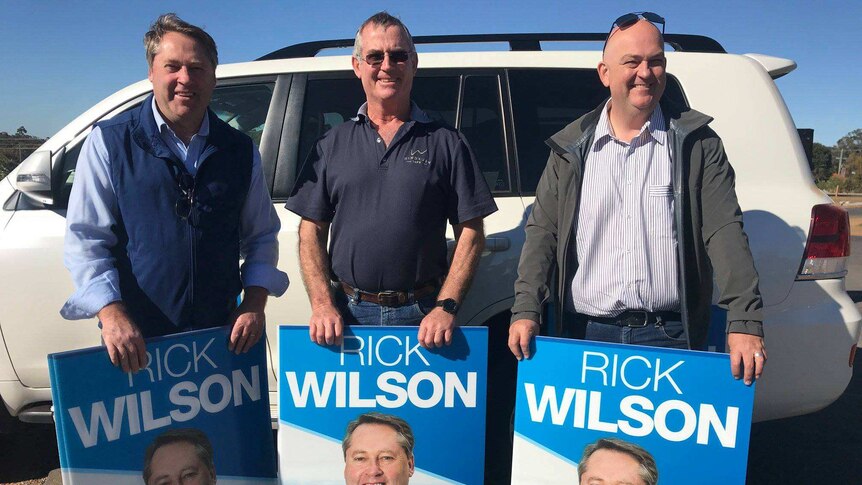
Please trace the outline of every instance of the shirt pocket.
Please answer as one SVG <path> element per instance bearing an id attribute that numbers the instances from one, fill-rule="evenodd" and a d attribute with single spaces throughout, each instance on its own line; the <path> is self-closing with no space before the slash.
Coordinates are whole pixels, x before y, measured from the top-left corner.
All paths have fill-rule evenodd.
<path id="1" fill-rule="evenodd" d="M 648 189 L 647 206 L 647 221 L 648 231 L 653 238 L 664 240 L 668 240 L 673 239 L 673 226 L 674 194 L 672 185 L 649 185 Z"/>

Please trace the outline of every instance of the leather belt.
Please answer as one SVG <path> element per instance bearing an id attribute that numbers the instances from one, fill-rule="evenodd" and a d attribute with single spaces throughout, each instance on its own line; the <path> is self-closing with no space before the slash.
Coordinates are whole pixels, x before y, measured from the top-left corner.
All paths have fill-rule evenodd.
<path id="1" fill-rule="evenodd" d="M 343 282 L 336 282 L 337 287 L 347 295 L 358 300 L 370 302 L 381 306 L 390 307 L 396 307 L 411 303 L 415 300 L 438 293 L 439 289 L 438 285 L 432 284 L 427 284 L 416 288 L 411 291 L 399 291 L 367 292 L 353 287 Z"/>
<path id="2" fill-rule="evenodd" d="M 598 317 L 587 315 L 582 315 L 586 319 L 604 324 L 614 325 L 624 327 L 642 328 L 652 324 L 661 325 L 665 322 L 670 321 L 682 321 L 680 313 L 665 311 L 653 312 L 638 310 L 630 310 L 623 312 L 615 317 Z"/>

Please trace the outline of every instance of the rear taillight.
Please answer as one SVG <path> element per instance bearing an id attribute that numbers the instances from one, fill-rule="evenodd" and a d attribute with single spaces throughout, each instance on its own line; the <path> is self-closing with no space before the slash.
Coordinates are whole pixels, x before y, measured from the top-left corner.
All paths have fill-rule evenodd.
<path id="1" fill-rule="evenodd" d="M 846 261 L 850 253 L 850 234 L 849 217 L 847 211 L 840 207 L 830 204 L 820 204 L 813 207 L 808 238 L 797 280 L 805 280 L 839 278 L 843 277 L 847 274 Z"/>

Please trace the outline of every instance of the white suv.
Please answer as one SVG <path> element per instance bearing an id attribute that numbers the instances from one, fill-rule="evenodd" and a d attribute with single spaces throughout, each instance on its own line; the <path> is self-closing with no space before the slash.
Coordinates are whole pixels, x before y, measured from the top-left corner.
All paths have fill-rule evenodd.
<path id="1" fill-rule="evenodd" d="M 668 85 L 665 95 L 716 118 L 711 126 L 720 135 L 737 176 L 737 192 L 761 283 L 766 319 L 764 323 L 770 360 L 756 393 L 755 420 L 765 420 L 814 412 L 840 397 L 850 379 L 855 348 L 860 336 L 860 315 L 844 289 L 849 240 L 847 215 L 814 186 L 798 133 L 773 79 L 795 69 L 794 61 L 759 55 L 728 55 L 717 42 L 700 36 L 668 35 Z M 470 142 L 500 210 L 486 219 L 487 244 L 471 290 L 458 316 L 461 324 L 492 326 L 492 359 L 506 360 L 505 336 L 526 220 L 548 152 L 543 140 L 608 97 L 594 70 L 602 55 L 598 43 L 593 50 L 540 50 L 549 41 L 602 41 L 605 34 L 522 34 L 415 38 L 417 44 L 444 42 L 509 42 L 511 51 L 421 53 L 412 96 L 426 112 L 460 129 Z M 50 393 L 46 354 L 100 344 L 96 321 L 65 322 L 57 312 L 74 288 L 62 261 L 66 206 L 81 143 L 95 123 L 137 106 L 152 91 L 149 82 L 143 81 L 120 90 L 83 114 L 56 134 L 0 184 L 0 398 L 11 415 L 27 421 L 50 421 Z M 277 356 L 277 324 L 307 324 L 311 310 L 300 277 L 296 252 L 298 217 L 283 208 L 300 164 L 316 139 L 328 129 L 353 116 L 365 97 L 346 56 L 315 56 L 323 48 L 352 46 L 352 39 L 293 45 L 253 62 L 219 66 L 211 109 L 233 126 L 249 134 L 259 144 L 265 172 L 282 225 L 280 266 L 294 282 L 283 298 L 271 299 L 267 311 L 269 356 Z M 723 313 L 716 310 L 712 344 L 723 349 Z M 275 392 L 276 362 L 271 359 L 270 389 Z"/>

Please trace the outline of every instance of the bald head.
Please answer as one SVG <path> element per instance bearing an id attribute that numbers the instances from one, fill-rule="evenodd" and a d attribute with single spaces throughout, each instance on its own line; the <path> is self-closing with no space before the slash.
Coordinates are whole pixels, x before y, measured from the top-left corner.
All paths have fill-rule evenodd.
<path id="1" fill-rule="evenodd" d="M 664 48 L 664 41 L 660 30 L 652 23 L 643 19 L 641 19 L 634 23 L 623 27 L 616 27 L 610 32 L 603 51 L 603 60 L 613 50 L 617 50 L 629 43 L 634 42 L 642 44 L 650 44 L 655 46 L 663 52 Z"/>
<path id="2" fill-rule="evenodd" d="M 630 25 L 615 29 L 610 33 L 602 59 L 598 66 L 598 74 L 603 84 L 611 90 L 611 120 L 615 130 L 620 123 L 630 125 L 631 129 L 638 128 L 644 124 L 655 108 L 664 92 L 666 79 L 665 67 L 666 63 L 663 40 L 660 32 L 650 21 L 640 20 Z"/>

